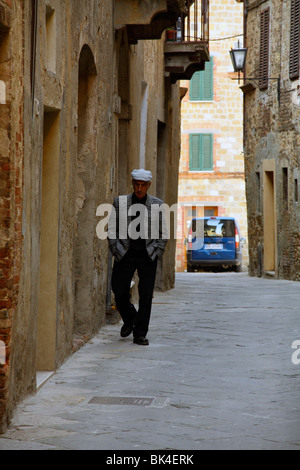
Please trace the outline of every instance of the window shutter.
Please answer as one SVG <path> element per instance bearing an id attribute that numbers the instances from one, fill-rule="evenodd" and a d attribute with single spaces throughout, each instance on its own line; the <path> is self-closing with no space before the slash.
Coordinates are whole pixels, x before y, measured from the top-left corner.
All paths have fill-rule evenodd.
<path id="1" fill-rule="evenodd" d="M 190 170 L 199 170 L 200 168 L 200 134 L 191 134 L 190 137 Z"/>
<path id="2" fill-rule="evenodd" d="M 260 19 L 260 50 L 259 73 L 260 78 L 259 83 L 259 87 L 261 90 L 269 88 L 268 87 L 269 63 L 269 38 L 270 16 L 270 8 L 262 11 Z"/>
<path id="3" fill-rule="evenodd" d="M 213 99 L 213 57 L 210 57 L 210 62 L 206 62 L 205 65 L 205 70 L 202 74 L 201 78 L 202 84 L 201 82 L 202 88 L 202 99 L 206 101 L 214 100 Z"/>
<path id="4" fill-rule="evenodd" d="M 213 168 L 213 162 L 212 141 L 212 135 L 210 134 L 202 134 L 202 170 L 205 171 L 211 171 Z"/>
<path id="5" fill-rule="evenodd" d="M 211 57 L 209 62 L 205 62 L 205 70 L 197 72 L 195 72 L 190 82 L 190 101 L 213 101 L 213 57 Z"/>
<path id="6" fill-rule="evenodd" d="M 213 134 L 190 134 L 190 171 L 213 171 Z"/>
<path id="7" fill-rule="evenodd" d="M 300 0 L 291 0 L 291 13 L 290 36 L 290 52 L 289 73 L 290 79 L 294 79 L 299 78 L 299 45 L 300 17 L 299 19 L 300 11 Z"/>
<path id="8" fill-rule="evenodd" d="M 191 101 L 195 101 L 200 100 L 200 73 L 202 72 L 195 72 L 190 82 L 190 99 Z"/>

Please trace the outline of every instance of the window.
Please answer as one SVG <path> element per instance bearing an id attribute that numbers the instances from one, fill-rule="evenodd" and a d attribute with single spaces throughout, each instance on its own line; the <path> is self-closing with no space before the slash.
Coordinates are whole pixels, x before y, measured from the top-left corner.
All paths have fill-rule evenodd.
<path id="1" fill-rule="evenodd" d="M 235 238 L 235 223 L 233 219 L 210 219 L 206 220 L 200 219 L 193 219 L 191 224 L 190 231 L 194 234 L 199 234 L 199 229 L 204 229 L 204 237 L 213 238 Z"/>
<path id="2" fill-rule="evenodd" d="M 294 79 L 299 78 L 299 44 L 300 34 L 299 36 L 300 28 L 300 0 L 291 0 L 291 12 L 290 35 L 290 50 L 289 69 L 289 73 L 290 79 Z"/>
<path id="3" fill-rule="evenodd" d="M 195 217 L 197 217 L 197 208 L 198 207 L 194 206 L 193 207 L 188 209 L 187 212 L 187 217 L 191 219 Z"/>
<path id="4" fill-rule="evenodd" d="M 218 207 L 205 207 L 204 210 L 204 216 L 207 217 L 214 217 L 218 216 Z"/>
<path id="5" fill-rule="evenodd" d="M 189 167 L 190 171 L 213 171 L 213 134 L 190 134 L 190 163 Z"/>
<path id="6" fill-rule="evenodd" d="M 190 82 L 190 101 L 213 101 L 213 57 L 210 57 L 210 62 L 206 62 L 204 71 L 195 72 Z"/>
<path id="7" fill-rule="evenodd" d="M 284 210 L 288 210 L 288 168 L 282 168 L 282 177 L 283 201 L 283 206 Z"/>
<path id="8" fill-rule="evenodd" d="M 259 68 L 259 78 L 260 76 L 259 85 L 259 89 L 263 90 L 268 88 L 269 63 L 269 42 L 270 12 L 269 8 L 262 11 L 260 19 L 260 45 Z"/>
<path id="9" fill-rule="evenodd" d="M 6 85 L 4 81 L 0 80 L 0 104 L 6 104 Z"/>
<path id="10" fill-rule="evenodd" d="M 261 211 L 261 177 L 260 172 L 256 172 L 256 178 L 257 196 L 257 209 L 260 213 Z"/>
<path id="11" fill-rule="evenodd" d="M 56 36 L 57 38 L 56 29 L 56 17 L 55 12 L 50 6 L 46 6 L 46 26 L 47 48 L 46 65 L 48 70 L 55 73 L 56 71 Z"/>
<path id="12" fill-rule="evenodd" d="M 299 193 L 298 178 L 295 178 L 294 183 L 294 199 L 295 203 L 298 203 L 299 201 Z"/>

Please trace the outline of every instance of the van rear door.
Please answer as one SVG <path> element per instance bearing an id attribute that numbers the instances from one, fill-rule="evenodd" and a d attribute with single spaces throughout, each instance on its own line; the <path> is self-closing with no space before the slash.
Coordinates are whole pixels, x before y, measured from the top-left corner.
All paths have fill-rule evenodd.
<path id="1" fill-rule="evenodd" d="M 201 260 L 205 261 L 214 260 L 234 260 L 236 255 L 235 224 L 234 219 L 213 217 L 211 218 L 197 219 L 193 219 L 189 233 L 189 249 L 192 253 L 191 259 L 194 261 Z"/>

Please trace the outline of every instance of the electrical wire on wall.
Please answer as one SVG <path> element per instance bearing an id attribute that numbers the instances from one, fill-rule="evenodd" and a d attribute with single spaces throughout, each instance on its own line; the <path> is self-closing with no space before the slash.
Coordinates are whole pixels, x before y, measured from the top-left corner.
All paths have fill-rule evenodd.
<path id="1" fill-rule="evenodd" d="M 216 38 L 210 39 L 210 42 L 216 42 L 225 40 L 232 39 L 243 36 L 245 35 L 242 33 L 240 34 L 238 34 L 233 36 L 222 38 Z"/>

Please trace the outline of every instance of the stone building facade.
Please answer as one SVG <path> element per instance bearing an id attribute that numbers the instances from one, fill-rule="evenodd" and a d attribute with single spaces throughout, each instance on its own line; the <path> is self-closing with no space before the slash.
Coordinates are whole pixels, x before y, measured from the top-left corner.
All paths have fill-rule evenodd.
<path id="1" fill-rule="evenodd" d="M 186 77 L 190 66 L 184 59 L 184 45 L 175 51 L 165 45 L 165 29 L 176 25 L 178 18 L 188 12 L 186 0 L 144 0 L 142 9 L 139 0 L 0 0 L 0 432 L 6 427 L 18 402 L 37 387 L 37 372 L 52 373 L 72 354 L 75 339 L 82 342 L 93 336 L 106 321 L 106 313 L 110 306 L 110 283 L 111 261 L 106 240 L 101 240 L 96 236 L 97 207 L 105 203 L 111 203 L 116 195 L 131 191 L 131 172 L 133 168 L 146 167 L 153 172 L 154 180 L 150 191 L 172 206 L 177 200 L 178 165 L 180 153 L 180 89 L 178 77 Z M 175 240 L 170 240 L 159 274 L 158 288 L 167 289 L 174 285 L 175 259 Z M 208 46 L 207 41 L 188 51 L 190 58 L 195 52 L 198 68 L 208 57 Z M 201 5 L 209 6 L 206 0 Z"/>
<path id="2" fill-rule="evenodd" d="M 241 5 L 237 7 L 235 0 L 211 0 L 210 5 L 210 52 L 211 60 L 205 72 L 201 71 L 194 75 L 191 81 L 181 82 L 181 86 L 186 88 L 187 92 L 182 103 L 182 120 L 181 129 L 182 139 L 179 178 L 178 233 L 176 263 L 177 272 L 186 270 L 186 247 L 184 241 L 187 236 L 189 225 L 192 217 L 202 217 L 207 215 L 220 216 L 234 216 L 239 224 L 242 236 L 247 240 L 247 216 L 245 186 L 243 144 L 243 95 L 236 82 L 231 79 L 236 77 L 233 71 L 229 53 L 230 49 L 238 39 L 242 39 L 243 29 L 243 9 Z M 193 151 L 194 140 L 196 147 L 198 141 L 202 146 L 210 143 L 209 154 L 205 157 L 209 160 L 201 168 L 201 163 L 193 162 L 194 156 Z M 243 248 L 243 264 L 246 269 L 248 263 L 248 252 L 247 243 Z"/>
<path id="3" fill-rule="evenodd" d="M 300 26 L 299 22 L 300 2 L 296 0 L 248 0 L 243 2 L 245 14 L 245 43 L 248 49 L 246 62 L 245 81 L 242 87 L 245 99 L 245 163 L 249 229 L 250 274 L 254 276 L 269 276 L 300 281 L 300 238 L 299 175 L 300 156 L 299 149 L 300 138 L 299 63 L 299 38 Z M 249 80 L 252 76 L 256 80 Z"/>

